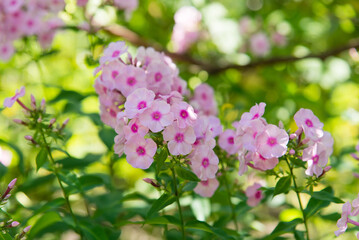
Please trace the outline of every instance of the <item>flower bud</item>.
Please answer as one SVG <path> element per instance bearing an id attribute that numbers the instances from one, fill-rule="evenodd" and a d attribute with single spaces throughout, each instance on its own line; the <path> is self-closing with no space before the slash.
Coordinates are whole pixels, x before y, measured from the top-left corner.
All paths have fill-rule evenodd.
<path id="1" fill-rule="evenodd" d="M 31 107 L 34 111 L 36 108 L 36 101 L 35 97 L 31 94 Z"/>
<path id="2" fill-rule="evenodd" d="M 290 155 L 294 155 L 295 154 L 295 150 L 294 149 L 290 149 L 289 153 Z"/>
<path id="3" fill-rule="evenodd" d="M 290 139 L 294 139 L 298 137 L 297 136 L 294 132 L 293 134 L 290 134 Z"/>
<path id="4" fill-rule="evenodd" d="M 69 118 L 67 118 L 63 123 L 60 129 L 61 130 L 65 128 L 69 121 Z"/>
<path id="5" fill-rule="evenodd" d="M 25 227 L 23 231 L 23 232 L 27 233 L 31 228 L 33 226 L 30 225 L 26 227 Z"/>
<path id="6" fill-rule="evenodd" d="M 8 184 L 8 188 L 13 189 L 14 185 L 15 186 L 17 179 L 16 177 L 15 179 L 14 179 Z"/>
<path id="7" fill-rule="evenodd" d="M 56 118 L 52 118 L 49 123 L 49 127 L 50 129 L 55 122 L 56 122 Z"/>
<path id="8" fill-rule="evenodd" d="M 16 221 L 14 221 L 9 225 L 12 227 L 17 227 L 20 223 Z"/>
<path id="9" fill-rule="evenodd" d="M 147 184 L 148 183 L 157 188 L 160 187 L 160 186 L 156 180 L 148 178 L 143 178 L 143 182 L 144 180 Z"/>

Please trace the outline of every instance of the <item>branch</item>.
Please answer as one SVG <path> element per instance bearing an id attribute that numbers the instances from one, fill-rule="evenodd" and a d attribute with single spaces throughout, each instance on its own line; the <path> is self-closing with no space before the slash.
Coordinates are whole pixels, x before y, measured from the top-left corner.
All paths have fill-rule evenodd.
<path id="1" fill-rule="evenodd" d="M 246 70 L 262 66 L 266 66 L 273 65 L 280 63 L 288 63 L 297 61 L 309 58 L 317 58 L 323 60 L 331 56 L 334 56 L 352 48 L 359 48 L 359 38 L 350 40 L 347 44 L 337 48 L 328 50 L 324 52 L 318 53 L 312 53 L 302 57 L 288 56 L 276 57 L 260 60 L 250 63 L 246 65 L 230 64 L 226 65 L 218 66 L 218 64 L 210 64 L 194 59 L 190 55 L 186 54 L 179 54 L 170 52 L 162 47 L 157 43 L 151 43 L 143 39 L 138 35 L 132 31 L 122 26 L 118 25 L 111 25 L 103 28 L 105 31 L 113 35 L 121 37 L 135 45 L 138 46 L 152 47 L 158 51 L 164 52 L 168 56 L 175 60 L 192 64 L 197 66 L 211 74 L 217 74 L 230 69 L 242 70 Z"/>

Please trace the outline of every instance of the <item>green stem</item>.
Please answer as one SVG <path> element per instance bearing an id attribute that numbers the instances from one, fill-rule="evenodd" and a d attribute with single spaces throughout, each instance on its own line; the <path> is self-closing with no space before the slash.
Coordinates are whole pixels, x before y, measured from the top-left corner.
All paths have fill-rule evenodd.
<path id="1" fill-rule="evenodd" d="M 176 199 L 177 204 L 180 218 L 181 226 L 182 238 L 183 240 L 187 239 L 185 237 L 184 222 L 183 218 L 182 211 L 179 199 L 179 195 L 177 187 L 177 182 L 175 170 L 172 166 L 171 170 L 173 175 L 174 187 L 174 188 Z"/>
<path id="2" fill-rule="evenodd" d="M 296 183 L 294 174 L 293 173 L 293 168 L 290 164 L 287 158 L 286 157 L 286 162 L 290 170 L 290 172 L 293 182 L 294 185 L 294 189 L 296 193 L 300 208 L 301 211 L 303 216 L 303 221 L 305 226 L 306 232 L 306 236 L 307 240 L 309 240 L 309 232 L 308 228 L 306 215 L 303 208 L 303 204 L 302 204 L 298 188 Z"/>
<path id="3" fill-rule="evenodd" d="M 74 214 L 70 204 L 69 197 L 66 192 L 64 187 L 60 179 L 60 177 L 57 171 L 54 158 L 53 158 L 49 144 L 48 144 L 44 133 L 41 127 L 40 128 L 40 133 L 43 139 L 45 146 L 46 144 L 46 149 L 47 149 L 50 161 L 54 169 L 54 173 L 56 177 L 62 191 L 67 205 L 73 220 L 80 235 L 82 240 L 82 234 L 76 217 Z"/>
<path id="4" fill-rule="evenodd" d="M 225 184 L 227 194 L 227 198 L 230 206 L 231 207 L 232 219 L 235 225 L 235 228 L 237 232 L 238 230 L 238 224 L 234 206 L 231 200 L 231 195 L 228 181 L 227 180 L 225 172 L 224 167 L 223 161 L 220 161 L 222 169 L 222 174 Z"/>

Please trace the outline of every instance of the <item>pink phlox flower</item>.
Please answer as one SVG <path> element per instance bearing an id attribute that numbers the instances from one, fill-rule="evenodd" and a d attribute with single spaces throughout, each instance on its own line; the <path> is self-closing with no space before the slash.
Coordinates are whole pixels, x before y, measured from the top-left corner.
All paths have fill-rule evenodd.
<path id="1" fill-rule="evenodd" d="M 162 61 L 151 61 L 147 68 L 146 76 L 148 87 L 151 90 L 155 92 L 155 94 L 160 94 L 165 95 L 170 94 L 171 90 L 171 86 L 173 82 L 173 77 L 174 77 L 172 69 L 165 63 Z"/>
<path id="2" fill-rule="evenodd" d="M 111 106 L 107 107 L 102 105 L 100 105 L 100 113 L 101 121 L 107 125 L 113 127 L 111 128 L 115 128 L 117 123 L 117 118 L 116 118 L 119 111 L 119 109 L 115 106 Z"/>
<path id="3" fill-rule="evenodd" d="M 177 102 L 172 105 L 171 109 L 174 115 L 174 118 L 178 121 L 176 121 L 179 128 L 184 128 L 188 126 L 194 126 L 195 122 L 197 118 L 197 114 L 193 112 L 195 111 L 194 110 L 192 106 L 185 102 L 181 101 L 182 102 Z"/>
<path id="4" fill-rule="evenodd" d="M 15 12 L 21 8 L 24 3 L 24 0 L 3 0 L 2 6 L 6 13 L 11 13 Z"/>
<path id="5" fill-rule="evenodd" d="M 255 34 L 250 38 L 250 48 L 252 53 L 256 56 L 262 57 L 267 55 L 270 51 L 270 44 L 268 38 L 265 33 L 260 32 Z"/>
<path id="6" fill-rule="evenodd" d="M 139 65 L 145 68 L 146 69 L 149 64 L 153 61 L 163 61 L 163 55 L 162 55 L 158 52 L 157 51 L 150 47 L 149 48 L 139 47 L 137 51 L 137 54 L 136 59 Z"/>
<path id="7" fill-rule="evenodd" d="M 194 187 L 194 192 L 198 194 L 203 197 L 212 197 L 215 192 L 219 186 L 219 181 L 215 178 L 211 178 L 213 179 L 209 179 L 199 182 L 195 188 Z"/>
<path id="8" fill-rule="evenodd" d="M 258 153 L 253 153 L 252 156 L 253 163 L 255 168 L 258 169 L 265 171 L 268 170 L 272 169 L 279 163 L 278 158 L 275 157 L 271 158 L 265 158 L 261 155 Z"/>
<path id="9" fill-rule="evenodd" d="M 158 132 L 164 129 L 164 127 L 171 125 L 174 120 L 174 117 L 169 104 L 168 105 L 165 101 L 159 100 L 155 100 L 152 104 L 150 108 L 146 109 L 143 113 L 139 115 L 139 118 L 142 125 L 147 127 L 153 132 Z"/>
<path id="10" fill-rule="evenodd" d="M 196 139 L 193 128 L 190 126 L 188 126 L 184 128 L 179 128 L 175 123 L 165 128 L 163 132 L 163 139 L 168 142 L 168 146 L 169 152 L 173 155 L 185 155 L 189 154 L 192 150 L 192 145 L 195 141 Z"/>
<path id="11" fill-rule="evenodd" d="M 183 98 L 183 97 L 179 92 L 175 91 L 171 91 L 169 95 L 159 95 L 159 99 L 161 99 L 165 101 L 169 104 L 172 105 L 179 102 L 182 102 Z"/>
<path id="12" fill-rule="evenodd" d="M 267 125 L 264 131 L 256 138 L 256 142 L 257 152 L 263 156 L 265 158 L 278 158 L 282 156 L 286 153 L 287 149 L 287 144 L 289 140 L 289 137 L 286 131 L 277 127 L 277 126 L 270 124 L 268 125 Z"/>
<path id="13" fill-rule="evenodd" d="M 0 41 L 0 59 L 7 62 L 13 55 L 15 51 L 14 47 L 12 42 L 7 42 L 1 43 Z"/>
<path id="14" fill-rule="evenodd" d="M 262 187 L 259 183 L 256 183 L 250 186 L 246 189 L 245 193 L 248 199 L 247 200 L 247 205 L 251 206 L 252 207 L 257 206 L 263 198 L 264 197 L 262 192 L 263 191 L 259 189 Z"/>
<path id="15" fill-rule="evenodd" d="M 315 116 L 311 110 L 302 108 L 294 115 L 294 119 L 298 127 L 303 129 L 304 132 L 306 137 L 314 141 L 318 140 L 319 138 L 323 137 L 323 132 L 322 127 L 323 129 L 323 122 L 322 124 L 316 116 Z"/>
<path id="16" fill-rule="evenodd" d="M 126 45 L 127 44 L 123 41 L 117 41 L 119 42 L 114 42 L 110 43 L 106 49 L 104 51 L 103 55 L 100 59 L 100 64 L 103 65 L 107 62 L 118 60 L 121 56 L 122 55 L 127 52 L 128 48 Z"/>
<path id="17" fill-rule="evenodd" d="M 217 111 L 217 104 L 214 98 L 214 92 L 212 87 L 207 84 L 203 83 L 201 84 L 195 88 L 194 93 L 194 99 L 193 99 L 197 104 L 198 109 L 196 109 L 200 112 L 202 112 L 206 115 L 216 115 Z"/>
<path id="18" fill-rule="evenodd" d="M 323 172 L 323 168 L 327 165 L 328 161 L 329 154 L 332 150 L 327 148 L 324 144 L 318 143 L 304 149 L 303 152 L 302 160 L 308 162 L 308 169 L 304 172 L 308 175 L 312 177 L 314 173 L 318 178 Z"/>
<path id="19" fill-rule="evenodd" d="M 263 102 L 256 104 L 253 106 L 251 108 L 249 112 L 246 112 L 242 114 L 241 119 L 239 123 L 243 125 L 245 125 L 251 121 L 252 120 L 258 119 L 262 117 L 265 111 L 265 106 L 267 105 Z"/>
<path id="20" fill-rule="evenodd" d="M 139 88 L 134 91 L 128 96 L 124 105 L 125 107 L 125 115 L 129 118 L 131 119 L 137 116 L 142 113 L 151 106 L 154 100 L 155 96 L 155 95 L 152 91 L 145 88 Z"/>
<path id="21" fill-rule="evenodd" d="M 339 228 L 336 232 L 335 230 L 335 235 L 338 236 L 342 234 L 346 231 L 347 227 L 348 219 L 349 214 L 350 216 L 351 209 L 351 205 L 349 201 L 348 201 L 344 204 L 343 205 L 342 210 L 342 214 L 340 219 L 337 222 L 337 227 Z"/>
<path id="22" fill-rule="evenodd" d="M 115 88 L 120 90 L 122 94 L 126 97 L 130 95 L 135 89 L 141 88 L 145 88 L 147 87 L 146 76 L 145 72 L 142 68 L 138 68 L 131 65 L 124 65 L 125 67 L 121 69 L 119 76 L 116 79 Z"/>
<path id="23" fill-rule="evenodd" d="M 237 153 L 237 158 L 239 161 L 239 168 L 238 172 L 239 176 L 241 176 L 248 171 L 248 164 L 251 160 L 250 158 L 246 158 L 246 154 L 247 152 L 242 146 Z"/>
<path id="24" fill-rule="evenodd" d="M 358 197 L 352 201 L 352 204 L 353 210 L 352 210 L 350 215 L 353 216 L 357 216 L 359 213 L 359 195 L 358 193 Z"/>
<path id="25" fill-rule="evenodd" d="M 205 180 L 213 178 L 215 178 L 216 173 L 218 170 L 218 166 L 219 160 L 217 156 L 211 148 L 205 145 L 203 145 L 196 151 L 195 155 L 191 158 L 191 161 L 192 165 L 191 166 L 193 171 L 201 180 Z"/>
<path id="26" fill-rule="evenodd" d="M 129 164 L 135 168 L 145 169 L 149 168 L 153 161 L 153 158 L 156 152 L 157 148 L 157 146 L 155 142 L 151 139 L 150 138 L 146 139 L 141 136 L 139 134 L 135 135 L 134 135 L 126 142 L 124 147 L 124 151 L 126 155 L 126 159 Z"/>
<path id="27" fill-rule="evenodd" d="M 173 79 L 173 83 L 171 87 L 172 92 L 173 91 L 176 91 L 180 93 L 181 95 L 188 96 L 190 92 L 189 91 L 187 88 L 187 82 L 179 77 L 177 76 L 176 75 Z"/>
<path id="28" fill-rule="evenodd" d="M 237 136 L 236 138 L 235 131 L 231 129 L 228 129 L 223 132 L 223 133 L 219 135 L 218 143 L 221 148 L 225 150 L 228 154 L 233 154 L 237 153 L 240 147 L 240 146 L 238 143 Z"/>
<path id="29" fill-rule="evenodd" d="M 208 116 L 208 127 L 211 132 L 212 132 L 214 138 L 220 135 L 223 131 L 223 126 L 222 126 L 219 118 L 212 115 Z"/>
<path id="30" fill-rule="evenodd" d="M 11 97 L 9 97 L 4 100 L 4 107 L 8 107 L 9 108 L 13 106 L 13 105 L 19 98 L 24 96 L 25 94 L 25 87 L 23 86 L 19 89 L 21 90 L 16 90 L 15 95 Z"/>
<path id="31" fill-rule="evenodd" d="M 242 36 L 247 35 L 250 33 L 251 29 L 250 30 L 251 26 L 251 19 L 247 16 L 242 17 L 239 21 L 239 27 L 240 33 Z"/>
<path id="32" fill-rule="evenodd" d="M 128 124 L 123 127 L 123 132 L 127 140 L 134 135 L 137 134 L 143 137 L 148 133 L 149 129 L 141 124 L 138 118 L 133 118 Z"/>
<path id="33" fill-rule="evenodd" d="M 125 72 L 126 72 L 125 68 L 129 67 L 120 62 L 116 61 L 113 61 L 103 66 L 102 73 L 100 78 L 104 86 L 108 87 L 107 88 L 112 90 L 119 85 L 118 82 L 119 77 Z M 116 89 L 120 90 L 119 88 Z"/>
<path id="34" fill-rule="evenodd" d="M 256 139 L 266 128 L 266 127 L 260 119 L 256 118 L 257 119 L 252 120 L 246 125 L 244 127 L 240 128 L 243 132 L 241 136 L 240 137 L 240 141 L 243 145 L 243 147 L 249 151 L 255 152 L 257 147 L 256 144 Z"/>
<path id="35" fill-rule="evenodd" d="M 26 35 L 33 35 L 39 33 L 43 25 L 42 24 L 41 15 L 40 15 L 33 13 L 26 13 L 24 16 L 21 27 L 22 32 Z"/>

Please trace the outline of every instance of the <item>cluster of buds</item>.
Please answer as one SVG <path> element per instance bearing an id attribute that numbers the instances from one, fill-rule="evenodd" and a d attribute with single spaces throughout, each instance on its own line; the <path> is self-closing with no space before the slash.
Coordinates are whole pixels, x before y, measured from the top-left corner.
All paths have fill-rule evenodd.
<path id="1" fill-rule="evenodd" d="M 17 181 L 17 178 L 15 178 L 8 184 L 7 188 L 3 194 L 1 196 L 0 201 L 0 205 L 2 206 L 6 204 L 8 199 L 11 197 L 11 193 L 10 193 L 13 189 L 14 188 Z M 18 221 L 13 221 L 13 219 L 10 219 L 6 221 L 1 223 L 0 228 L 1 230 L 6 232 L 7 229 L 18 227 L 20 224 Z M 31 226 L 28 226 L 24 228 L 21 233 L 17 234 L 15 237 L 16 240 L 19 240 L 24 239 L 25 236 L 28 231 L 30 230 Z"/>
<path id="2" fill-rule="evenodd" d="M 26 120 L 18 119 L 14 119 L 13 121 L 18 124 L 26 126 L 31 130 L 37 131 L 41 128 L 44 132 L 46 136 L 51 136 L 57 139 L 63 139 L 63 131 L 67 124 L 70 119 L 66 119 L 62 124 L 56 124 L 56 119 L 54 118 L 48 120 L 48 115 L 46 112 L 46 104 L 45 99 L 42 99 L 41 103 L 38 105 L 34 96 L 31 94 L 30 107 L 27 106 L 19 99 L 25 95 L 25 88 L 21 86 L 21 89 L 16 91 L 15 95 L 4 100 L 4 107 L 11 108 L 16 101 L 23 109 L 26 117 Z M 37 136 L 35 133 L 36 138 L 30 135 L 26 135 L 24 139 L 28 140 L 32 145 L 39 146 L 41 142 L 41 136 Z"/>

